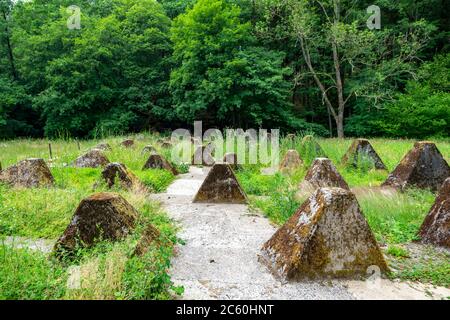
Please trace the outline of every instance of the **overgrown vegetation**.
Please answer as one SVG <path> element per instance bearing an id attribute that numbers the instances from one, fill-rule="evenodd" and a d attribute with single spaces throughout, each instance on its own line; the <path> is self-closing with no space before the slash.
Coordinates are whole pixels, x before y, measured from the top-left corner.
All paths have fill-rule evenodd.
<path id="1" fill-rule="evenodd" d="M 25 249 L 12 248 L 5 243 L 0 246 L 1 277 L 6 280 L 0 286 L 0 297 L 4 299 L 169 299 L 174 294 L 183 292 L 183 288 L 173 286 L 167 273 L 173 248 L 178 241 L 173 223 L 157 205 L 142 194 L 135 194 L 114 187 L 112 191 L 121 193 L 139 212 L 140 218 L 135 232 L 124 240 L 116 243 L 102 242 L 90 249 L 80 249 L 73 260 L 60 262 L 42 253 Z M 393 270 L 392 277 L 449 286 L 448 253 L 438 251 L 432 247 L 425 247 L 418 253 L 412 252 L 410 247 L 417 238 L 417 232 L 434 199 L 435 194 L 425 190 L 410 190 L 404 193 L 379 193 L 376 188 L 386 179 L 388 172 L 368 168 L 354 169 L 340 165 L 340 161 L 352 140 L 324 139 L 313 139 L 319 143 L 324 152 L 335 164 L 358 198 L 362 211 L 381 246 L 386 249 L 386 254 Z M 53 158 L 51 170 L 56 180 L 56 187 L 49 189 L 18 189 L 0 184 L 0 236 L 4 239 L 11 236 L 32 239 L 46 238 L 54 241 L 64 231 L 76 207 L 81 200 L 95 191 L 106 191 L 105 186 L 93 187 L 100 177 L 101 169 L 80 169 L 65 166 L 86 150 L 98 144 L 101 140 L 93 140 L 82 142 L 78 151 L 78 142 L 73 140 L 52 141 Z M 280 157 L 290 148 L 299 150 L 305 165 L 290 174 L 265 175 L 261 173 L 262 165 L 243 165 L 237 172 L 237 176 L 245 191 L 249 195 L 251 207 L 261 210 L 274 223 L 281 225 L 295 212 L 307 196 L 297 196 L 298 187 L 314 157 L 318 156 L 314 148 L 302 144 L 303 136 L 291 139 L 281 139 Z M 145 134 L 135 137 L 135 149 L 123 149 L 118 144 L 124 137 L 109 138 L 101 141 L 109 143 L 112 147 L 106 154 L 110 160 L 124 163 L 155 192 L 162 192 L 174 179 L 172 174 L 163 170 L 141 170 L 148 155 L 139 152 L 146 145 L 151 144 L 170 159 L 170 149 L 159 149 L 158 136 Z M 4 168 L 26 157 L 42 157 L 48 159 L 48 140 L 15 140 L 0 144 Z M 395 140 L 373 139 L 372 144 L 391 172 L 414 142 L 410 140 Z M 161 231 L 161 238 L 151 246 L 144 256 L 133 256 L 133 250 L 145 227 L 151 223 Z M 67 287 L 74 265 L 82 276 L 81 289 L 71 289 Z M 450 146 L 449 141 L 439 140 L 436 145 L 449 162 Z M 185 173 L 187 166 L 183 165 L 178 168 Z"/>
<path id="2" fill-rule="evenodd" d="M 111 190 L 100 184 L 94 189 L 94 184 L 99 181 L 102 169 L 76 168 L 66 166 L 85 150 L 97 144 L 100 141 L 90 141 L 81 145 L 82 150 L 79 151 L 77 141 L 52 141 L 53 158 L 51 171 L 55 179 L 55 187 L 34 189 L 16 188 L 0 184 L 0 236 L 3 240 L 0 245 L 0 299 L 169 299 L 173 294 L 182 292 L 182 288 L 173 287 L 167 271 L 170 266 L 173 246 L 178 242 L 175 226 L 157 204 L 148 199 L 148 195 L 128 192 L 116 187 Z M 116 243 L 103 242 L 90 249 L 80 249 L 75 255 L 74 259 L 61 262 L 40 252 L 27 249 L 11 248 L 11 244 L 5 240 L 15 237 L 30 239 L 49 239 L 54 241 L 63 233 L 80 201 L 93 193 L 103 191 L 118 192 L 137 209 L 140 215 L 135 232 L 123 241 Z M 172 174 L 164 170 L 141 170 L 148 154 L 141 154 L 141 149 L 148 144 L 153 144 L 162 152 L 155 141 L 157 137 L 147 135 L 136 141 L 136 146 L 132 150 L 120 148 L 119 143 L 123 138 L 119 137 L 105 140 L 112 146 L 112 151 L 105 152 L 110 160 L 124 163 L 154 192 L 163 192 L 174 179 Z M 18 140 L 2 144 L 2 165 L 8 166 L 21 159 L 34 156 L 48 158 L 48 145 L 47 141 L 31 140 Z M 133 256 L 133 251 L 145 228 L 149 224 L 154 225 L 161 233 L 161 237 L 151 245 L 143 256 Z M 70 271 L 75 267 L 81 275 L 80 289 L 73 289 L 67 287 Z"/>
<path id="3" fill-rule="evenodd" d="M 303 144 L 301 135 L 312 134 L 319 137 L 354 136 L 420 139 L 433 138 L 448 162 L 450 153 L 450 57 L 448 40 L 449 26 L 445 1 L 380 0 L 381 30 L 369 30 L 366 24 L 368 7 L 373 1 L 338 0 L 77 0 L 81 13 L 81 29 L 68 28 L 68 20 L 75 12 L 68 10 L 73 0 L 0 0 L 0 161 L 4 168 L 26 158 L 45 158 L 57 182 L 53 189 L 16 189 L 0 184 L 0 236 L 55 239 L 62 233 L 80 200 L 105 186 L 93 187 L 100 177 L 100 169 L 78 169 L 70 167 L 71 161 L 103 139 L 114 147 L 105 153 L 110 160 L 126 164 L 152 192 L 163 192 L 174 179 L 172 174 L 163 170 L 141 170 L 148 154 L 140 152 L 147 143 L 157 146 L 158 134 L 136 136 L 136 150 L 128 153 L 118 146 L 122 135 L 149 130 L 153 132 L 191 126 L 193 120 L 202 120 L 205 128 L 279 128 L 284 133 L 297 133 L 296 137 L 281 141 L 281 156 L 289 149 L 297 149 L 305 165 L 290 175 L 263 175 L 261 165 L 245 165 L 237 174 L 254 207 L 260 209 L 275 223 L 283 224 L 306 198 L 297 196 L 297 187 L 314 158 L 326 155 L 337 165 L 352 141 L 343 139 L 319 139 L 323 154 L 312 144 Z M 86 276 L 81 289 L 67 291 L 68 267 L 30 250 L 0 246 L 0 298 L 43 299 L 62 298 L 97 299 L 166 299 L 183 288 L 172 288 L 167 272 L 173 243 L 177 241 L 173 224 L 158 207 L 143 195 L 137 195 L 114 188 L 138 209 L 142 217 L 136 232 L 124 241 L 115 244 L 103 243 L 92 249 L 79 251 L 77 261 Z M 387 254 L 398 261 L 399 267 L 394 276 L 449 285 L 449 266 L 439 260 L 412 260 L 403 246 L 417 239 L 417 231 L 434 198 L 432 192 L 411 190 L 403 194 L 382 194 L 370 191 L 386 180 L 387 172 L 374 170 L 366 159 L 360 159 L 360 169 L 338 166 L 339 171 L 355 192 L 365 215 L 379 242 L 388 246 Z M 412 145 L 412 140 L 388 140 L 379 138 L 370 140 L 391 172 Z M 143 227 L 152 222 L 162 233 L 161 245 L 152 247 L 143 257 L 132 257 L 131 251 Z M 174 164 L 180 173 L 188 172 L 188 164 Z M 169 161 L 171 150 L 158 148 Z"/>
<path id="4" fill-rule="evenodd" d="M 424 219 L 435 199 L 435 194 L 426 190 L 409 190 L 404 193 L 382 193 L 376 189 L 387 179 L 388 171 L 376 170 L 366 167 L 355 169 L 342 166 L 339 162 L 353 140 L 323 139 L 316 139 L 329 159 L 330 158 L 356 195 L 362 211 L 366 218 L 377 240 L 383 247 L 388 246 L 387 254 L 400 259 L 395 260 L 396 268 L 392 276 L 407 279 L 423 281 L 448 286 L 450 282 L 450 271 L 448 265 L 449 254 L 435 252 L 434 257 L 441 257 L 435 260 L 431 258 L 423 260 L 409 259 L 406 251 L 398 246 L 411 243 L 419 239 L 417 233 Z M 312 161 L 317 155 L 309 148 L 302 145 L 302 136 L 292 139 L 285 139 L 281 141 L 282 150 L 280 156 L 284 155 L 287 149 L 297 149 L 302 156 L 305 165 L 289 175 L 283 175 L 279 173 L 272 175 L 261 175 L 259 166 L 244 166 L 237 175 L 246 193 L 250 195 L 251 206 L 260 210 L 272 221 L 277 225 L 281 225 L 291 217 L 308 196 L 298 194 L 298 187 Z M 410 140 L 398 140 L 372 139 L 371 143 L 389 170 L 391 172 L 415 142 Z M 436 143 L 446 160 L 450 161 L 450 142 L 442 140 Z M 434 252 L 432 247 L 429 251 Z"/>

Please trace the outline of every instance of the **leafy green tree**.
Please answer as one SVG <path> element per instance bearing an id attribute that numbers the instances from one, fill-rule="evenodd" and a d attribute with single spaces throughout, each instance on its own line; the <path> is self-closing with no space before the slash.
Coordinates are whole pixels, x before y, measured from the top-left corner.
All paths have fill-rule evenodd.
<path id="1" fill-rule="evenodd" d="M 212 118 L 212 125 L 241 127 L 260 126 L 280 126 L 288 127 L 294 123 L 291 118 L 290 83 L 286 78 L 291 72 L 290 68 L 283 65 L 284 54 L 278 51 L 270 50 L 256 45 L 255 39 L 252 35 L 250 22 L 241 22 L 241 12 L 238 6 L 223 0 L 200 0 L 189 10 L 175 19 L 172 30 L 172 39 L 174 46 L 174 60 L 177 65 L 171 75 L 171 87 L 177 114 L 182 120 L 191 121 L 198 118 L 206 119 Z M 299 121 L 296 126 L 307 126 L 305 122 Z"/>
<path id="2" fill-rule="evenodd" d="M 419 60 L 418 54 L 428 41 L 428 34 L 434 29 L 424 21 L 419 21 L 411 23 L 406 33 L 400 33 L 386 28 L 378 32 L 369 30 L 365 24 L 367 17 L 364 11 L 352 9 L 358 7 L 356 1 L 352 0 L 343 1 L 333 0 L 315 1 L 305 0 L 293 0 L 290 5 L 292 14 L 291 19 L 292 31 L 298 39 L 304 60 L 308 68 L 309 73 L 322 93 L 323 101 L 336 123 L 338 137 L 344 137 L 344 118 L 346 109 L 351 99 L 360 98 L 372 100 L 374 105 L 391 97 L 396 88 L 395 79 L 407 79 L 414 71 L 414 62 Z M 327 56 L 329 63 L 323 64 L 323 55 Z"/>
<path id="3" fill-rule="evenodd" d="M 13 138 L 19 136 L 36 136 L 40 134 L 39 126 L 42 124 L 35 119 L 39 116 L 31 109 L 31 97 L 26 93 L 25 88 L 16 81 L 9 78 L 0 77 L 0 138 Z"/>
<path id="4" fill-rule="evenodd" d="M 34 54 L 28 46 L 25 51 L 27 55 L 25 65 L 34 60 L 47 61 L 44 71 L 38 70 L 36 76 L 44 74 L 43 80 L 33 79 L 36 91 L 42 90 L 34 100 L 34 106 L 40 110 L 45 120 L 45 134 L 49 136 L 64 134 L 75 136 L 95 135 L 102 133 L 118 133 L 144 129 L 154 118 L 167 116 L 167 108 L 170 102 L 168 87 L 171 47 L 168 34 L 170 25 L 170 21 L 160 4 L 153 0 L 115 0 L 110 2 L 112 6 L 111 13 L 104 17 L 83 12 L 81 30 L 70 30 L 65 26 L 68 16 L 64 7 L 60 8 L 60 17 L 41 26 L 36 34 L 29 37 L 28 44 L 40 47 Z M 47 53 L 44 48 L 53 45 L 54 49 Z M 29 71 L 30 79 L 34 78 L 33 72 Z"/>
<path id="5" fill-rule="evenodd" d="M 424 64 L 421 68 L 419 74 L 419 78 L 415 81 L 410 81 L 407 86 L 406 93 L 398 95 L 397 100 L 389 104 L 381 111 L 381 115 L 378 120 L 373 120 L 372 124 L 378 126 L 380 131 L 388 136 L 413 138 L 436 137 L 448 137 L 450 134 L 450 54 L 435 57 L 433 62 Z"/>
<path id="6" fill-rule="evenodd" d="M 11 14 L 13 6 L 13 2 L 10 0 L 2 0 L 0 3 L 0 54 L 1 52 L 0 59 L 0 73 L 5 74 L 9 74 L 13 80 L 17 80 L 18 78 L 15 59 L 13 51 L 11 36 Z"/>
<path id="7" fill-rule="evenodd" d="M 18 136 L 31 136 L 39 134 L 39 129 L 37 128 L 40 124 L 37 120 L 32 118 L 37 116 L 31 109 L 31 99 L 26 90 L 18 71 L 17 64 L 17 58 L 14 48 L 13 33 L 15 25 L 12 12 L 14 7 L 13 1 L 7 0 L 1 0 L 0 3 L 0 138 L 12 138 Z"/>
<path id="8" fill-rule="evenodd" d="M 163 6 L 168 16 L 172 19 L 183 13 L 195 3 L 195 0 L 159 0 L 159 1 Z"/>

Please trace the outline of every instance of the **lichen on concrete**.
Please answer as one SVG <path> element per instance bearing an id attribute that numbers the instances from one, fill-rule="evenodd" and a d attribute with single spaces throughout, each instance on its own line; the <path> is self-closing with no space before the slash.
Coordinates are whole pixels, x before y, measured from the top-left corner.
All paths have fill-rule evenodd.
<path id="1" fill-rule="evenodd" d="M 75 212 L 70 223 L 55 245 L 54 250 L 57 256 L 62 257 L 67 254 L 69 255 L 75 250 L 80 247 L 90 247 L 100 240 L 107 240 L 114 241 L 122 239 L 128 235 L 133 230 L 139 214 L 134 207 L 118 194 L 114 193 L 96 193 L 87 198 L 82 200 Z"/>
<path id="2" fill-rule="evenodd" d="M 132 139 L 125 139 L 127 140 L 123 140 L 120 144 L 120 146 L 124 147 L 125 148 L 129 148 L 134 147 L 135 143 L 136 142 Z"/>
<path id="3" fill-rule="evenodd" d="M 124 189 L 138 193 L 143 192 L 149 192 L 148 188 L 142 183 L 136 175 L 123 164 L 119 163 L 111 163 L 106 166 L 102 172 L 102 178 L 106 183 L 109 189 L 117 185 Z"/>
<path id="4" fill-rule="evenodd" d="M 103 151 L 110 151 L 112 150 L 111 146 L 107 143 L 100 143 L 96 145 L 93 149 L 97 149 Z"/>
<path id="5" fill-rule="evenodd" d="M 450 168 L 440 152 L 433 142 L 425 141 L 420 142 L 416 142 L 413 149 L 409 151 L 382 185 L 392 187 L 402 191 L 411 187 L 423 189 L 429 189 L 433 191 L 437 191 L 446 178 L 450 176 Z"/>
<path id="6" fill-rule="evenodd" d="M 109 159 L 107 158 L 101 150 L 97 149 L 92 149 L 85 154 L 77 158 L 74 162 L 73 166 L 79 168 L 94 168 L 103 167 L 110 163 Z"/>
<path id="7" fill-rule="evenodd" d="M 299 194 L 308 194 L 314 192 L 317 188 L 326 187 L 337 187 L 345 189 L 350 190 L 349 186 L 340 174 L 330 159 L 324 158 L 316 158 L 313 163 L 307 172 L 304 179 L 299 186 Z"/>
<path id="8" fill-rule="evenodd" d="M 358 277 L 366 274 L 367 268 L 372 265 L 378 265 L 382 271 L 386 272 L 388 268 L 386 263 L 367 222 L 361 212 L 355 196 L 348 190 L 340 188 L 320 188 L 306 201 L 302 204 L 298 210 L 262 247 L 261 260 L 277 276 L 286 280 L 297 280 L 307 278 L 317 278 L 330 277 L 334 278 L 349 277 Z"/>
<path id="9" fill-rule="evenodd" d="M 149 153 L 153 153 L 157 151 L 156 148 L 151 145 L 147 145 L 142 149 L 141 154 Z"/>
<path id="10" fill-rule="evenodd" d="M 47 165 L 43 159 L 31 158 L 22 161 L 4 170 L 0 171 L 0 182 L 6 183 L 15 187 L 24 187 L 28 188 L 39 187 L 49 187 L 54 185 L 54 178 L 51 173 Z"/>
<path id="11" fill-rule="evenodd" d="M 361 165 L 360 161 L 370 162 L 370 165 L 379 170 L 387 170 L 385 165 L 375 150 L 367 139 L 356 139 L 349 148 L 346 153 L 342 158 L 341 163 L 346 166 L 351 166 L 356 168 Z"/>
<path id="12" fill-rule="evenodd" d="M 425 219 L 420 229 L 419 234 L 423 243 L 433 244 L 439 246 L 450 248 L 450 177 L 445 180 L 440 189 L 436 200 Z"/>
<path id="13" fill-rule="evenodd" d="M 164 157 L 159 154 L 155 152 L 153 152 L 149 157 L 143 167 L 143 170 L 150 169 L 162 169 L 166 170 L 170 172 L 174 175 L 178 175 L 178 172 L 175 167 L 172 166 Z"/>
<path id="14" fill-rule="evenodd" d="M 299 154 L 296 150 L 288 150 L 280 164 L 280 171 L 283 173 L 290 173 L 295 170 L 299 168 L 303 163 L 303 162 Z"/>
<path id="15" fill-rule="evenodd" d="M 229 164 L 215 164 L 209 172 L 206 178 L 194 198 L 194 202 L 213 203 L 233 203 L 240 204 L 247 203 L 247 198 L 234 173 Z"/>

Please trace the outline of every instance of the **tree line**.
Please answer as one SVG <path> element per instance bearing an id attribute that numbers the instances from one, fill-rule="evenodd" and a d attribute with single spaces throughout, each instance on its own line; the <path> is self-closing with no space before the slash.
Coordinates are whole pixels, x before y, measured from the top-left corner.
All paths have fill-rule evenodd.
<path id="1" fill-rule="evenodd" d="M 305 132 L 325 136 L 378 136 L 415 138 L 446 137 L 450 136 L 450 23 L 446 13 L 450 0 L 380 0 L 375 3 L 380 9 L 380 28 L 369 28 L 367 23 L 374 13 L 367 10 L 374 2 L 355 0 L 36 0 L 0 0 L 0 138 L 29 137 L 74 137 L 89 138 L 151 129 L 161 130 L 192 126 L 193 121 L 201 119 L 206 127 L 279 128 L 286 132 Z M 80 7 L 80 28 L 68 28 L 68 22 L 75 13 L 67 9 L 72 5 Z"/>

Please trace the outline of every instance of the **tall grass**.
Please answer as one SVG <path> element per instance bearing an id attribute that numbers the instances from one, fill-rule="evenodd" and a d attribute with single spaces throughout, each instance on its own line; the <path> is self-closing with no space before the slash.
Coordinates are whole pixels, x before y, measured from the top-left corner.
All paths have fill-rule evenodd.
<path id="1" fill-rule="evenodd" d="M 32 300 L 55 299 L 59 299 L 64 296 L 67 274 L 64 268 L 60 265 L 54 264 L 46 258 L 43 254 L 25 249 L 14 249 L 7 246 L 0 240 L 0 300 L 9 299 Z"/>
<path id="2" fill-rule="evenodd" d="M 169 299 L 172 292 L 182 292 L 181 288 L 174 288 L 166 271 L 169 267 L 173 244 L 178 241 L 174 224 L 160 209 L 156 203 L 149 201 L 145 195 L 132 193 L 116 188 L 113 192 L 120 192 L 140 213 L 141 217 L 135 232 L 124 241 L 113 243 L 102 243 L 91 249 L 80 251 L 79 259 L 75 262 L 84 273 L 83 282 L 81 289 L 68 290 L 65 286 L 69 264 L 62 264 L 48 259 L 42 253 L 0 246 L 0 299 L 49 299 L 54 298 L 77 299 Z M 101 169 L 80 169 L 68 167 L 77 157 L 101 142 L 108 142 L 113 150 L 104 152 L 111 161 L 125 163 L 153 192 L 163 192 L 175 177 L 165 170 L 141 170 L 149 154 L 140 153 L 144 146 L 153 145 L 162 155 L 171 160 L 171 149 L 161 149 L 157 142 L 158 136 L 145 133 L 138 136 L 107 137 L 99 131 L 99 139 L 79 141 L 63 137 L 54 141 L 21 139 L 0 142 L 0 160 L 4 168 L 26 158 L 35 157 L 44 158 L 49 163 L 56 182 L 55 187 L 47 189 L 16 189 L 0 184 L 0 236 L 22 236 L 32 238 L 56 239 L 64 230 L 79 202 L 93 192 L 105 190 L 103 185 L 94 190 L 93 185 L 99 180 Z M 383 195 L 379 193 L 363 191 L 381 184 L 413 145 L 413 140 L 398 140 L 372 139 L 371 143 L 387 167 L 388 171 L 371 170 L 368 165 L 358 170 L 341 166 L 340 160 L 351 144 L 352 139 L 318 139 L 318 142 L 327 156 L 332 160 L 350 187 L 362 190 L 357 195 L 361 208 L 378 241 L 389 246 L 406 244 L 417 239 L 417 231 L 434 200 L 434 194 L 428 191 L 411 190 L 403 194 Z M 244 164 L 237 172 L 237 177 L 250 197 L 252 206 L 260 209 L 274 222 L 281 225 L 294 213 L 306 197 L 300 198 L 296 196 L 298 185 L 304 177 L 310 164 L 317 155 L 312 149 L 302 144 L 302 137 L 281 140 L 280 158 L 290 149 L 297 149 L 306 164 L 288 175 L 262 175 L 260 171 L 264 166 L 260 164 Z M 448 273 L 441 263 L 430 263 L 430 268 L 411 266 L 411 272 L 402 271 L 403 277 L 411 279 L 438 279 L 438 283 L 448 283 Z M 150 223 L 157 227 L 162 233 L 161 242 L 153 244 L 143 257 L 132 256 L 133 249 L 143 230 Z M 438 140 L 436 144 L 446 159 L 450 161 L 450 141 Z M 135 147 L 128 149 L 120 147 L 121 140 L 135 137 Z M 189 166 L 176 164 L 180 172 L 187 172 Z M 48 143 L 52 146 L 53 159 L 49 159 Z"/>
<path id="3" fill-rule="evenodd" d="M 71 163 L 80 155 L 101 142 L 108 142 L 113 150 L 104 152 L 110 161 L 123 163 L 135 173 L 152 192 L 163 192 L 175 178 L 170 172 L 163 170 L 141 170 L 149 154 L 140 153 L 143 147 L 152 143 L 160 152 L 167 152 L 160 149 L 155 136 L 145 134 L 135 140 L 135 147 L 127 149 L 120 146 L 120 142 L 127 137 L 115 137 L 99 140 L 79 141 L 64 139 L 51 141 L 53 158 L 49 159 L 48 140 L 28 140 L 22 139 L 0 143 L 1 162 L 4 168 L 26 158 L 35 157 L 43 158 L 48 162 L 55 181 L 55 187 L 28 189 L 11 187 L 0 183 L 0 236 L 21 236 L 34 239 L 43 238 L 56 240 L 64 231 L 80 201 L 94 192 L 107 191 L 119 192 L 140 214 L 135 232 L 124 240 L 115 243 L 103 242 L 92 248 L 79 250 L 75 260 L 62 262 L 46 257 L 44 253 L 9 247 L 5 245 L 0 246 L 0 299 L 167 299 L 171 297 L 172 292 L 180 292 L 180 288 L 173 287 L 167 272 L 172 254 L 172 248 L 177 241 L 175 225 L 159 207 L 157 203 L 150 201 L 146 194 L 136 194 L 116 187 L 109 191 L 104 184 L 96 184 L 101 178 L 101 169 L 81 168 L 70 167 Z M 161 239 L 150 245 L 148 252 L 142 257 L 133 256 L 134 249 L 144 230 L 151 223 L 161 232 Z M 74 265 L 78 266 L 82 273 L 82 286 L 77 289 L 70 289 L 66 287 L 68 268 Z"/>

